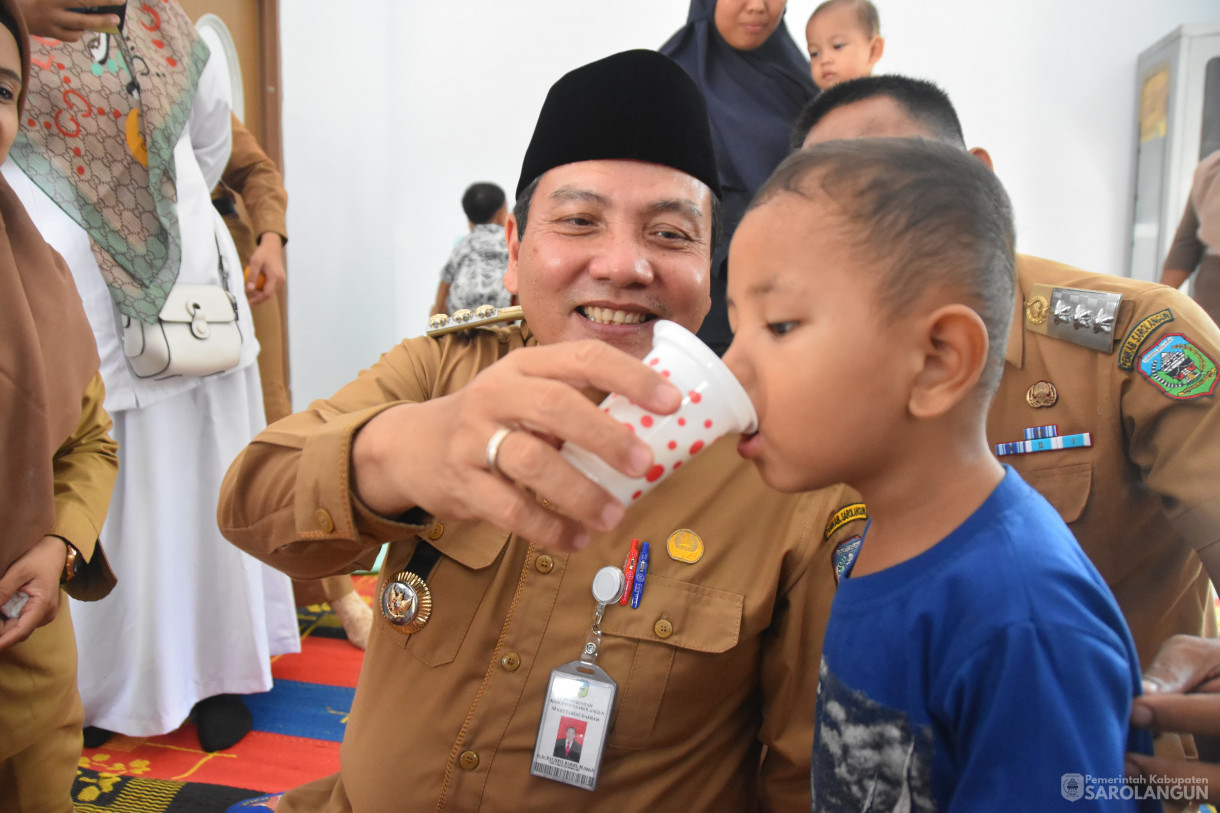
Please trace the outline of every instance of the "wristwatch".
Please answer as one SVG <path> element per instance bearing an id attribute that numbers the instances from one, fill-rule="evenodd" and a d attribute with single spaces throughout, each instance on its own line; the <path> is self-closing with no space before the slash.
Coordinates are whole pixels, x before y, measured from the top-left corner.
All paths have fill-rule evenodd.
<path id="1" fill-rule="evenodd" d="M 65 567 L 61 579 L 61 585 L 70 581 L 78 575 L 83 563 L 76 548 L 65 541 L 66 553 Z"/>

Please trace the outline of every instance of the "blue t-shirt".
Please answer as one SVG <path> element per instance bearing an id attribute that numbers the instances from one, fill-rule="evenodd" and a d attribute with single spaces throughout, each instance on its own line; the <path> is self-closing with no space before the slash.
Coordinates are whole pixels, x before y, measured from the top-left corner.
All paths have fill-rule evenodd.
<path id="1" fill-rule="evenodd" d="M 945 539 L 917 557 L 877 573 L 842 580 L 834 601 L 823 650 L 812 771 L 813 811 L 867 810 L 954 811 L 1161 810 L 1149 786 L 1122 786 L 1124 751 L 1151 753 L 1151 736 L 1128 725 L 1132 697 L 1140 692 L 1140 669 L 1130 634 L 1111 594 L 1054 509 L 1008 466 L 1004 479 L 979 509 Z"/>

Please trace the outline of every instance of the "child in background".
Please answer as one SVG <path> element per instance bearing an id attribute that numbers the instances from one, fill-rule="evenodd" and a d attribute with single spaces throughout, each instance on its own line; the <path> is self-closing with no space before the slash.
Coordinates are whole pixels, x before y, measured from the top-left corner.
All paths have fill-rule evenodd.
<path id="1" fill-rule="evenodd" d="M 879 15 L 870 0 L 826 0 L 815 9 L 807 22 L 806 34 L 812 77 L 819 89 L 824 90 L 841 82 L 870 75 L 883 52 L 884 40 L 880 35 Z"/>
<path id="2" fill-rule="evenodd" d="M 1014 298 L 1013 213 L 995 175 L 963 150 L 917 139 L 864 139 L 819 144 L 789 157 L 761 189 L 731 242 L 728 302 L 736 336 L 724 359 L 745 386 L 758 411 L 759 430 L 738 444 L 771 487 L 795 493 L 846 481 L 863 495 L 869 518 L 863 537 L 845 541 L 833 555 L 842 579 L 833 603 L 821 661 L 812 773 L 814 810 L 1052 810 L 1080 800 L 1088 810 L 1159 810 L 1154 798 L 1111 795 L 1119 786 L 1086 786 L 1084 777 L 1104 777 L 1122 785 L 1125 750 L 1151 753 L 1151 737 L 1130 727 L 1128 716 L 1141 679 L 1134 646 L 1114 599 L 1054 509 L 990 452 L 985 433 L 987 407 L 1000 378 Z"/>
<path id="3" fill-rule="evenodd" d="M 450 313 L 460 309 L 473 309 L 486 303 L 499 308 L 510 306 L 512 298 L 502 283 L 508 262 L 505 228 L 507 213 L 506 197 L 502 188 L 492 183 L 475 183 L 468 188 L 462 197 L 462 206 L 467 218 L 470 233 L 459 240 L 442 271 L 436 299 L 431 314 Z"/>

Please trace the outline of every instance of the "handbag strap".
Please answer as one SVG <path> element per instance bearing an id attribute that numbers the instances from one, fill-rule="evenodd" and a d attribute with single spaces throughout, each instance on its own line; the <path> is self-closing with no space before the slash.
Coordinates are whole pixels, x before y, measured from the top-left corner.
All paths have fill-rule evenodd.
<path id="1" fill-rule="evenodd" d="M 234 294 L 230 291 L 229 284 L 229 276 L 225 265 L 223 251 L 220 245 L 218 237 L 214 235 L 218 253 L 218 259 L 219 271 L 221 279 L 222 287 L 229 299 L 234 312 L 235 321 L 239 320 L 240 314 Z"/>

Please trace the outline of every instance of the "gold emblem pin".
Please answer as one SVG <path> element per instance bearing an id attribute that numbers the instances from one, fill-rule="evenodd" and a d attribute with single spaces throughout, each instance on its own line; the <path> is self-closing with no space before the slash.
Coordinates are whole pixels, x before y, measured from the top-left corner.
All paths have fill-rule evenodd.
<path id="1" fill-rule="evenodd" d="M 1058 396 L 1057 390 L 1051 382 L 1047 381 L 1039 381 L 1032 385 L 1028 390 L 1026 396 L 1026 401 L 1031 407 L 1038 408 L 1043 408 L 1052 406 L 1057 402 Z"/>
<path id="2" fill-rule="evenodd" d="M 667 550 L 670 557 L 677 561 L 693 564 L 701 559 L 705 550 L 703 541 L 696 532 L 686 529 L 681 529 L 672 533 L 667 539 Z"/>
<path id="3" fill-rule="evenodd" d="M 380 598 L 380 606 L 383 615 L 395 631 L 405 635 L 417 632 L 427 624 L 432 610 L 432 599 L 429 587 L 419 575 L 408 571 L 399 572 L 383 589 Z"/>
<path id="4" fill-rule="evenodd" d="M 1028 322 L 1034 325 L 1043 325 L 1047 320 L 1049 312 L 1049 302 L 1045 297 L 1038 295 L 1031 298 L 1025 301 L 1025 315 Z"/>

